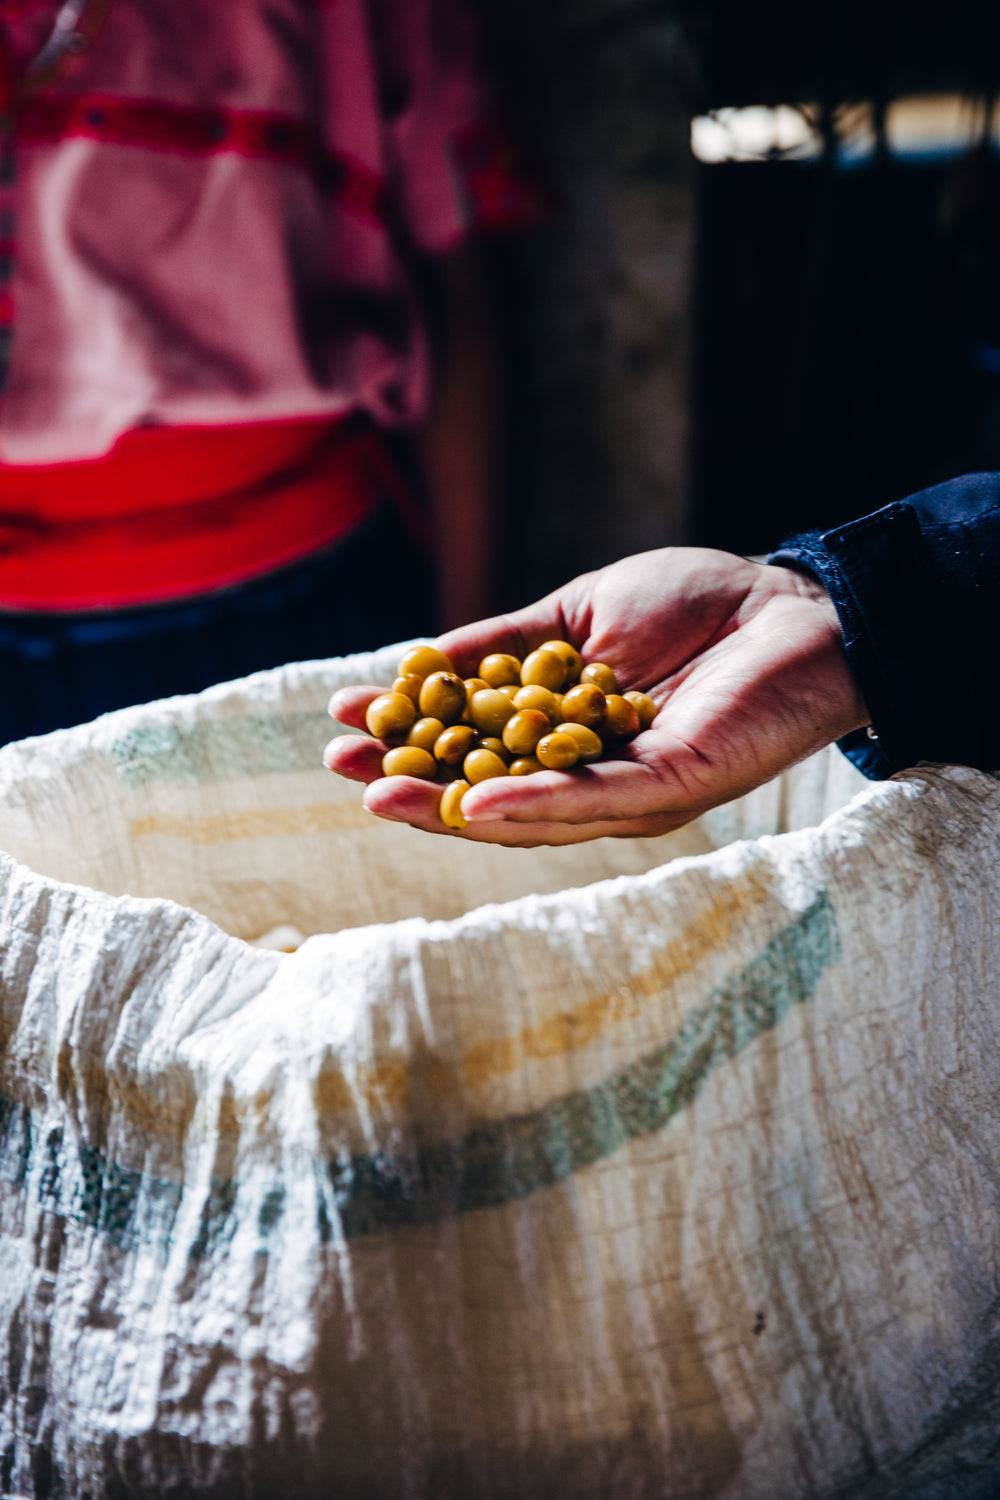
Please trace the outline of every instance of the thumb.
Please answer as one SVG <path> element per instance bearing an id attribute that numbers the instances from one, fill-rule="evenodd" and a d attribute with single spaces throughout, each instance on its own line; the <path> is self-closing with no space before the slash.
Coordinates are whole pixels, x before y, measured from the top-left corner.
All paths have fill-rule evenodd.
<path id="1" fill-rule="evenodd" d="M 514 612 L 499 615 L 452 630 L 438 638 L 437 646 L 450 657 L 460 675 L 473 675 L 484 656 L 496 651 L 510 652 L 521 659 L 547 639 L 569 639 L 569 627 L 561 606 L 561 594 L 557 592 L 534 604 Z"/>

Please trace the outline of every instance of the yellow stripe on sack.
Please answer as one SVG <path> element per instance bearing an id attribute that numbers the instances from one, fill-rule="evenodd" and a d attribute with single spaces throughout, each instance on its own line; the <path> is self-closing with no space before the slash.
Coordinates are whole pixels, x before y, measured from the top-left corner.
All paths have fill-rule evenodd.
<path id="1" fill-rule="evenodd" d="M 313 1092 L 320 1116 L 345 1113 L 355 1108 L 359 1096 L 363 1097 L 368 1110 L 374 1113 L 399 1112 L 413 1107 L 415 1098 L 424 1097 L 438 1104 L 459 1102 L 463 1096 L 458 1068 L 444 1060 L 422 1056 L 384 1063 L 374 1067 L 360 1068 L 350 1076 L 336 1066 L 322 1066 L 316 1079 Z"/>
<path id="2" fill-rule="evenodd" d="M 729 887 L 647 966 L 630 977 L 626 985 L 593 997 L 509 1038 L 473 1045 L 462 1056 L 462 1076 L 466 1088 L 473 1088 L 519 1068 L 524 1062 L 568 1054 L 590 1044 L 612 1025 L 639 1015 L 650 997 L 665 990 L 687 974 L 713 950 L 724 945 L 735 928 L 770 893 L 770 882 L 755 872 L 735 888 Z"/>
<path id="3" fill-rule="evenodd" d="M 201 846 L 215 845 L 227 842 L 329 832 L 351 827 L 367 827 L 370 820 L 359 804 L 320 803 L 294 809 L 285 808 L 259 809 L 201 817 L 180 817 L 167 814 L 153 814 L 132 820 L 130 830 L 132 839 L 159 836 Z"/>
<path id="4" fill-rule="evenodd" d="M 345 1072 L 331 1060 L 321 1067 L 312 1091 L 320 1117 L 353 1112 L 361 1100 L 373 1115 L 421 1110 L 421 1100 L 460 1109 L 470 1090 L 515 1072 L 527 1062 L 567 1055 L 588 1045 L 616 1024 L 641 1014 L 651 1000 L 689 973 L 713 950 L 724 946 L 734 930 L 769 896 L 774 879 L 754 870 L 736 886 L 728 886 L 671 942 L 623 985 L 590 998 L 512 1036 L 469 1046 L 454 1060 L 428 1050 Z M 116 1077 L 112 1088 L 102 1057 L 71 1058 L 68 1052 L 59 1057 L 59 1087 L 66 1098 L 81 1093 L 101 1113 L 111 1104 L 130 1122 L 137 1141 L 151 1136 L 181 1142 L 194 1110 L 194 1097 L 171 1091 L 170 1100 L 135 1079 Z M 251 1114 L 260 1122 L 271 1113 L 272 1091 L 262 1090 L 251 1100 L 223 1101 L 217 1127 L 223 1134 L 239 1134 Z M 299 814 L 307 817 L 315 809 L 303 808 Z M 320 811 L 337 811 L 324 804 Z M 0 1027 L 0 1043 L 7 1038 Z"/>
<path id="5" fill-rule="evenodd" d="M 614 1025 L 640 1015 L 650 1000 L 690 973 L 710 952 L 725 945 L 732 933 L 771 892 L 772 878 L 754 870 L 736 887 L 729 886 L 676 938 L 622 986 L 589 999 L 515 1035 L 469 1046 L 453 1068 L 440 1058 L 398 1058 L 347 1077 L 338 1067 L 322 1068 L 314 1089 L 319 1111 L 342 1112 L 352 1107 L 359 1095 L 373 1111 L 401 1107 L 416 1091 L 441 1102 L 457 1104 L 465 1093 L 518 1070 L 525 1062 L 567 1055 L 590 1044 Z"/>

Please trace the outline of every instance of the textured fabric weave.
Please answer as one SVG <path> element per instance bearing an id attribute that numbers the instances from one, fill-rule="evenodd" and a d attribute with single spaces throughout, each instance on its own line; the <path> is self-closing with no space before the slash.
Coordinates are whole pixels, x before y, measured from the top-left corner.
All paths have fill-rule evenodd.
<path id="1" fill-rule="evenodd" d="M 329 692 L 351 681 L 391 682 L 400 647 L 373 656 L 295 666 L 0 750 L 0 991 L 5 1038 L 0 1063 L 0 1327 L 6 1355 L 0 1429 L 4 1490 L 13 1496 L 483 1500 L 987 1500 L 1000 1472 L 1000 1345 L 996 1315 L 1000 904 L 989 871 L 1000 834 L 1000 784 L 966 767 L 930 768 L 869 785 L 832 749 L 666 838 L 520 851 L 426 833 L 364 813 L 360 788 L 322 770 Z M 308 937 L 295 953 L 246 944 L 284 922 Z"/>

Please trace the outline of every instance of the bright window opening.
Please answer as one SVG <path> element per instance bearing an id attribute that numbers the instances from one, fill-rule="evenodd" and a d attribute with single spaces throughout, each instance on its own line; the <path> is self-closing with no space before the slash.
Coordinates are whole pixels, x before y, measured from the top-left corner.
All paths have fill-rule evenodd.
<path id="1" fill-rule="evenodd" d="M 697 160 L 710 164 L 729 161 L 802 160 L 820 157 L 824 144 L 820 107 L 809 103 L 798 105 L 725 107 L 691 120 L 691 148 Z M 1000 105 L 990 115 L 984 101 L 960 95 L 905 96 L 893 101 L 886 109 L 885 128 L 887 150 L 898 158 L 931 159 L 962 154 L 985 137 L 1000 146 Z M 875 113 L 872 103 L 863 101 L 838 106 L 828 125 L 838 161 L 845 166 L 864 163 L 873 156 L 876 144 Z"/>

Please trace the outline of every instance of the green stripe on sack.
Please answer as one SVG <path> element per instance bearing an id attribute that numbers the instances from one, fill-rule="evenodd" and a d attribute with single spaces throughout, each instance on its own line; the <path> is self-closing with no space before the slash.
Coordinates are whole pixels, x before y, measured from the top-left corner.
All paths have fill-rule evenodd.
<path id="1" fill-rule="evenodd" d="M 497 1208 L 565 1180 L 630 1142 L 659 1130 L 695 1100 L 711 1073 L 779 1023 L 793 1008 L 810 1000 L 825 969 L 840 959 L 840 944 L 835 912 L 825 891 L 743 968 L 717 987 L 668 1040 L 644 1057 L 616 1070 L 590 1089 L 574 1091 L 526 1114 L 476 1126 L 458 1140 L 435 1143 L 411 1152 L 373 1152 L 331 1162 L 327 1168 L 343 1236 L 346 1240 L 441 1221 L 479 1208 Z M 169 1246 L 183 1195 L 183 1187 L 120 1164 L 57 1126 L 48 1128 L 43 1138 L 30 1108 L 0 1099 L 0 1176 L 17 1192 L 27 1192 L 34 1174 L 41 1208 L 85 1225 L 119 1248 Z M 188 1255 L 193 1264 L 226 1244 L 239 1220 L 240 1181 L 214 1180 Z M 285 1187 L 280 1175 L 270 1184 L 253 1184 L 261 1249 L 284 1218 Z M 322 1241 L 335 1233 L 320 1189 L 317 1210 Z"/>
<path id="2" fill-rule="evenodd" d="M 336 730 L 323 710 L 307 712 L 248 715 L 184 724 L 146 724 L 129 731 L 113 742 L 109 753 L 124 784 L 136 788 L 156 780 L 178 784 L 199 784 L 238 777 L 318 769 L 322 763 L 322 750 Z"/>
<path id="3" fill-rule="evenodd" d="M 378 1153 L 357 1155 L 330 1168 L 344 1238 L 351 1239 L 399 1227 L 427 1224 L 480 1208 L 497 1207 L 562 1181 L 608 1156 L 628 1142 L 653 1133 L 693 1102 L 714 1068 L 737 1055 L 761 1034 L 774 1028 L 793 1007 L 810 1000 L 824 970 L 840 958 L 836 916 L 824 891 L 795 922 L 778 934 L 755 959 L 712 992 L 670 1039 L 646 1056 L 619 1069 L 591 1089 L 572 1092 L 533 1112 L 476 1127 L 458 1141 L 435 1143 L 410 1154 Z"/>

